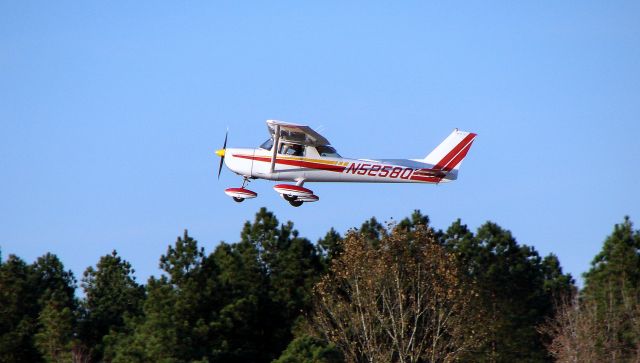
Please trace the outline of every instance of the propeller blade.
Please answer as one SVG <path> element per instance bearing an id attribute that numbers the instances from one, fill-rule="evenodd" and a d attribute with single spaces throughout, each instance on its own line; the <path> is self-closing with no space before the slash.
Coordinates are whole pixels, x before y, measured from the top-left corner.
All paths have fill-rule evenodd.
<path id="1" fill-rule="evenodd" d="M 224 160 L 224 156 L 222 157 L 221 157 L 219 166 L 218 175 L 218 180 L 219 180 L 221 172 L 223 165 Z"/>
<path id="2" fill-rule="evenodd" d="M 228 128 L 225 134 L 225 138 L 223 146 L 223 149 L 226 150 L 227 141 L 228 135 Z"/>
<path id="3" fill-rule="evenodd" d="M 219 180 L 224 161 L 225 154 L 223 153 L 221 157 L 219 166 L 218 175 L 218 180 Z M 228 128 L 225 134 L 225 137 L 222 150 L 225 151 L 226 151 L 226 147 L 228 138 Z"/>

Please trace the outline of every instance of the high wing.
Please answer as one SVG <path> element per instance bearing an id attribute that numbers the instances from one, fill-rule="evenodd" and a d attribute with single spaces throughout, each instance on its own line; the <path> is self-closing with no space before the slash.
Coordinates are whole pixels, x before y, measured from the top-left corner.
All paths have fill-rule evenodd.
<path id="1" fill-rule="evenodd" d="M 290 141 L 306 145 L 315 146 L 330 145 L 330 142 L 324 137 L 308 126 L 296 124 L 275 120 L 267 120 L 266 122 L 270 135 L 275 139 L 279 139 L 283 141 Z"/>

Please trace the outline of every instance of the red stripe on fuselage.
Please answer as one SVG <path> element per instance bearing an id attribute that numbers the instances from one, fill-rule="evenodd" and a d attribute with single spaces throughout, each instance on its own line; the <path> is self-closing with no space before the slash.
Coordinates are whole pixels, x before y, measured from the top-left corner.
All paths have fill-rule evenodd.
<path id="1" fill-rule="evenodd" d="M 280 164 L 305 167 L 314 169 L 338 172 L 343 172 L 348 167 L 344 166 L 330 165 L 295 160 L 283 159 L 276 159 L 276 163 Z M 426 176 L 417 174 L 415 173 L 407 179 L 421 182 L 438 183 L 442 180 L 442 176 Z M 270 157 L 253 156 L 237 154 L 233 154 L 234 157 L 265 162 L 272 162 Z M 399 169 L 398 176 L 405 170 L 410 168 L 395 167 Z M 360 169 L 360 164 L 350 163 L 350 166 L 358 165 L 355 170 Z M 393 165 L 385 165 L 393 168 Z"/>
<path id="2" fill-rule="evenodd" d="M 313 169 L 330 171 L 337 172 L 342 172 L 345 170 L 345 166 L 332 165 L 310 162 L 300 160 L 280 159 L 276 158 L 276 164 L 279 164 L 295 166 L 305 167 Z M 235 154 L 232 156 L 236 157 L 253 160 L 264 162 L 272 162 L 270 157 L 251 156 L 245 155 Z"/>

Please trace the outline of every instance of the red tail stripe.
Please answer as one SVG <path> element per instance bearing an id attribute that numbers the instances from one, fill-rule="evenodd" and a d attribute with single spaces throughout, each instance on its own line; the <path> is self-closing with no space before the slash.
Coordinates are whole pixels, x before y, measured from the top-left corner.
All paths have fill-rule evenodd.
<path id="1" fill-rule="evenodd" d="M 470 133 L 462 140 L 441 160 L 435 165 L 433 169 L 443 169 L 446 165 L 450 163 L 453 158 L 457 155 L 464 146 L 476 136 L 474 133 Z"/>
<path id="2" fill-rule="evenodd" d="M 450 171 L 456 167 L 464 158 L 467 154 L 473 142 L 473 140 L 467 144 L 464 148 L 444 169 L 446 171 Z"/>

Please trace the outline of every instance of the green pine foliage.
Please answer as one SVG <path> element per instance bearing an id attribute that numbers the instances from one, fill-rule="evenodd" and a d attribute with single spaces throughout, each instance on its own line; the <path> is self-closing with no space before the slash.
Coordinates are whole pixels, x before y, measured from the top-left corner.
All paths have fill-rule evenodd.
<path id="1" fill-rule="evenodd" d="M 162 273 L 141 284 L 135 281 L 133 266 L 114 251 L 102 257 L 84 272 L 81 284 L 84 293 L 81 299 L 76 298 L 76 280 L 55 255 L 47 254 L 28 264 L 12 254 L 0 260 L 0 362 L 57 362 L 74 361 L 97 362 L 303 362 L 334 363 L 345 361 L 335 345 L 306 334 L 314 329 L 298 329 L 309 323 L 307 317 L 312 308 L 312 291 L 333 260 L 342 253 L 343 237 L 333 228 L 314 244 L 299 235 L 291 222 L 281 223 L 272 212 L 263 208 L 242 228 L 238 242 L 217 244 L 209 251 L 185 231 L 158 260 Z M 486 329 L 487 343 L 464 358 L 468 362 L 544 362 L 552 360 L 545 346 L 550 339 L 535 328 L 554 315 L 556 299 L 576 293 L 571 275 L 563 273 L 559 259 L 553 254 L 543 257 L 532 247 L 519 243 L 510 232 L 489 221 L 473 232 L 458 219 L 442 232 L 429 227 L 429 217 L 415 210 L 410 216 L 388 226 L 373 217 L 357 228 L 374 247 L 396 227 L 411 235 L 420 226 L 426 226 L 444 247 L 454 253 L 462 271 L 473 281 L 489 317 Z M 585 276 L 585 288 L 581 296 L 600 302 L 613 297 L 614 304 L 605 305 L 610 312 L 625 312 L 624 305 L 640 293 L 640 235 L 627 217 L 622 224 L 617 225 Z M 637 329 L 623 324 L 619 340 L 630 347 L 638 341 Z"/>
<path id="2" fill-rule="evenodd" d="M 640 230 L 633 230 L 633 224 L 627 215 L 622 224 L 616 224 L 611 235 L 607 237 L 602 248 L 591 263 L 591 269 L 584 274 L 585 282 L 584 294 L 603 300 L 607 290 L 613 288 L 620 291 L 620 295 L 624 293 L 637 296 L 640 291 Z M 615 300 L 621 300 L 621 296 L 617 296 Z"/>
<path id="3" fill-rule="evenodd" d="M 102 361 L 105 348 L 104 337 L 110 334 L 114 336 L 125 331 L 125 319 L 140 315 L 145 294 L 144 287 L 136 283 L 133 269 L 130 263 L 122 259 L 115 250 L 110 254 L 102 256 L 95 267 L 88 267 L 84 273 L 81 285 L 85 294 L 85 298 L 82 303 L 80 312 L 82 316 L 79 326 L 79 335 L 85 347 L 90 347 L 92 356 L 94 361 Z M 105 359 L 109 360 L 112 356 L 108 354 Z"/>
<path id="4" fill-rule="evenodd" d="M 611 235 L 606 238 L 601 251 L 597 254 L 591 264 L 591 269 L 584 274 L 585 287 L 582 292 L 582 300 L 586 303 L 592 303 L 595 307 L 595 328 L 602 333 L 596 338 L 596 350 L 600 356 L 625 362 L 637 361 L 640 357 L 640 230 L 634 230 L 632 220 L 627 216 L 621 224 L 616 224 Z"/>
<path id="5" fill-rule="evenodd" d="M 47 253 L 30 265 L 14 255 L 10 255 L 7 260 L 0 264 L 0 362 L 52 362 L 65 361 L 68 357 L 76 324 L 75 313 L 78 307 L 75 295 L 75 279 L 71 271 L 65 271 L 63 264 L 55 255 Z"/>
<path id="6" fill-rule="evenodd" d="M 293 340 L 279 358 L 272 363 L 342 363 L 344 359 L 341 353 L 333 344 L 325 342 L 315 337 L 304 335 Z"/>
<path id="7" fill-rule="evenodd" d="M 554 315 L 554 298 L 560 294 L 569 293 L 573 288 L 573 280 L 569 274 L 563 274 L 555 256 L 551 255 L 542 259 L 534 248 L 519 244 L 510 232 L 491 222 L 486 223 L 480 227 L 475 235 L 458 219 L 441 236 L 442 243 L 457 254 L 462 268 L 478 283 L 491 323 L 487 325 L 489 339 L 483 348 L 471 355 L 468 360 L 480 362 L 543 362 L 551 360 L 545 349 L 546 338 L 537 332 L 536 327 Z"/>
<path id="8" fill-rule="evenodd" d="M 38 320 L 40 328 L 34 338 L 35 344 L 38 350 L 47 362 L 71 362 L 71 351 L 75 320 L 71 309 L 63 303 L 55 299 L 51 299 L 45 303 L 40 313 Z"/>
<path id="9" fill-rule="evenodd" d="M 7 260 L 0 263 L 0 362 L 39 362 L 43 360 L 33 342 L 33 337 L 37 331 L 37 321 L 40 309 L 37 303 L 38 297 L 38 290 L 34 287 L 33 268 L 29 266 L 21 259 L 14 255 L 9 255 Z"/>

